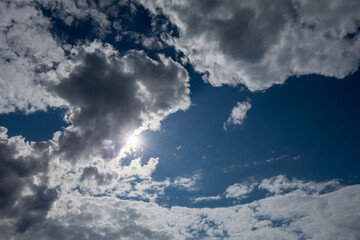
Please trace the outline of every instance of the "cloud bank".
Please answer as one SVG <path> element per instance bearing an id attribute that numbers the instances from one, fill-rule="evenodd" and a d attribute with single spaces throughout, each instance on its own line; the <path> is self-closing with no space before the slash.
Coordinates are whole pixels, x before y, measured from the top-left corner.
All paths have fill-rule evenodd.
<path id="1" fill-rule="evenodd" d="M 76 239 L 80 238 L 95 239 L 194 239 L 237 239 L 241 238 L 252 239 L 264 238 L 269 239 L 358 239 L 360 235 L 359 226 L 359 213 L 357 209 L 360 193 L 359 185 L 340 187 L 325 192 L 303 191 L 303 185 L 310 185 L 319 190 L 324 185 L 334 185 L 330 182 L 318 183 L 287 179 L 283 176 L 278 176 L 273 179 L 264 179 L 261 184 L 272 189 L 267 197 L 251 203 L 219 208 L 196 208 L 176 207 L 166 208 L 154 203 L 146 203 L 142 201 L 132 201 L 103 196 L 95 197 L 88 196 L 73 192 L 61 196 L 54 204 L 45 221 L 38 222 L 24 234 L 16 234 L 13 239 Z M 275 178 L 292 185 L 286 193 L 273 189 L 285 189 L 276 183 Z M 1 238 L 8 238 L 11 232 L 5 227 L 8 223 L 2 223 Z M 271 192 L 277 192 L 274 196 Z"/>
<path id="2" fill-rule="evenodd" d="M 294 75 L 315 74 L 343 78 L 357 69 L 359 64 L 360 42 L 358 31 L 360 18 L 358 13 L 360 9 L 360 4 L 354 0 L 343 2 L 330 0 L 314 1 L 279 0 L 270 2 L 261 0 L 251 1 L 233 1 L 229 0 L 221 1 L 165 1 L 159 0 L 155 1 L 139 0 L 155 14 L 161 12 L 167 15 L 170 19 L 179 28 L 179 37 L 168 42 L 184 53 L 196 70 L 205 74 L 204 80 L 215 86 L 244 84 L 252 91 L 264 90 L 275 84 L 281 84 L 289 77 Z"/>

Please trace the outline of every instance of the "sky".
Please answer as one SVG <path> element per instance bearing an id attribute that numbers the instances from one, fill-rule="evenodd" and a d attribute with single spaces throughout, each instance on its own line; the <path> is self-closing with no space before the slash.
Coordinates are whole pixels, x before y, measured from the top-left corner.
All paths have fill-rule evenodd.
<path id="1" fill-rule="evenodd" d="M 360 239 L 360 81 L 360 2 L 353 0 L 344 1 L 336 0 L 303 1 L 291 0 L 255 1 L 209 0 L 194 1 L 162 0 L 41 0 L 17 1 L 3 0 L 0 6 L 0 239 L 24 240 L 71 239 L 301 239 Z"/>

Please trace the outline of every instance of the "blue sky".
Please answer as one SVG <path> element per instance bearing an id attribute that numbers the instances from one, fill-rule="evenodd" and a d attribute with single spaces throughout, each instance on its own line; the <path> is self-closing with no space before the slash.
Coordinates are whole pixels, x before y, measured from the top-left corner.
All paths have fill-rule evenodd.
<path id="1" fill-rule="evenodd" d="M 40 1 L 1 3 L 3 22 L 1 26 L 0 117 L 0 216 L 1 238 L 26 239 L 359 239 L 359 219 L 360 181 L 359 177 L 360 89 L 358 65 L 360 57 L 358 3 L 350 1 L 346 3 L 323 1 L 317 3 L 288 1 L 206 1 L 177 3 L 162 1 Z"/>

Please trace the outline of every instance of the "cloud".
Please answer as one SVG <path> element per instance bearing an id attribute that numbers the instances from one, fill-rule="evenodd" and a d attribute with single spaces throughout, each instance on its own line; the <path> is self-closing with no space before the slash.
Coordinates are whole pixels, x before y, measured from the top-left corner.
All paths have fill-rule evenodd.
<path id="1" fill-rule="evenodd" d="M 317 74 L 342 78 L 355 71 L 358 67 L 360 48 L 360 39 L 358 33 L 360 4 L 356 1 L 347 1 L 343 3 L 329 0 L 313 1 L 279 0 L 270 2 L 261 0 L 253 1 L 203 1 L 199 2 L 181 1 L 158 1 L 139 0 L 155 14 L 164 13 L 179 28 L 179 38 L 175 38 L 168 42 L 184 53 L 196 70 L 205 74 L 203 79 L 215 86 L 219 86 L 223 84 L 233 85 L 244 84 L 252 91 L 264 90 L 275 84 L 281 84 L 289 77 L 294 75 Z"/>
<path id="2" fill-rule="evenodd" d="M 58 198 L 58 193 L 56 189 L 47 187 L 47 179 L 46 175 L 48 171 L 48 151 L 49 145 L 46 143 L 32 143 L 26 142 L 19 136 L 8 138 L 6 128 L 0 126 L 0 214 L 2 217 L 2 222 L 9 222 L 13 225 L 9 228 L 11 231 L 24 232 L 33 225 L 44 220 L 54 200 Z"/>
<path id="3" fill-rule="evenodd" d="M 215 195 L 217 196 L 210 196 L 198 197 L 193 200 L 193 202 L 198 203 L 196 202 L 207 201 L 211 201 L 220 200 L 221 198 L 221 196 L 219 195 Z"/>
<path id="4" fill-rule="evenodd" d="M 260 183 L 259 188 L 267 190 L 271 193 L 280 194 L 288 192 L 297 190 L 302 191 L 309 193 L 317 194 L 328 191 L 338 188 L 340 184 L 337 180 L 334 180 L 326 182 L 319 182 L 321 183 L 311 181 L 307 181 L 295 179 L 290 180 L 285 175 L 281 175 L 267 179 L 265 179 Z"/>
<path id="5" fill-rule="evenodd" d="M 42 83 L 55 80 L 47 74 L 65 59 L 65 55 L 63 50 L 52 36 L 50 32 L 51 23 L 41 12 L 36 9 L 34 1 L 1 1 L 0 4 L 0 108 L 0 114 L 11 112 L 18 110 L 29 112 L 40 110 L 46 110 L 48 106 L 61 106 L 63 102 L 47 92 Z"/>
<path id="6" fill-rule="evenodd" d="M 142 51 L 130 51 L 121 57 L 109 44 L 104 46 L 100 43 L 95 42 L 74 50 L 74 57 L 69 64 L 72 68 L 67 77 L 63 78 L 59 83 L 48 88 L 67 102 L 69 110 L 68 115 L 68 121 L 72 124 L 57 136 L 58 150 L 66 160 L 78 161 L 84 155 L 96 154 L 105 159 L 110 159 L 116 157 L 120 149 L 126 142 L 129 136 L 135 132 L 138 134 L 145 130 L 155 130 L 159 129 L 161 121 L 169 115 L 180 110 L 186 110 L 190 105 L 188 75 L 186 71 L 181 65 L 162 55 L 158 56 L 158 60 L 151 59 Z"/>
<path id="7" fill-rule="evenodd" d="M 185 189 L 189 191 L 194 191 L 198 189 L 197 183 L 201 178 L 201 174 L 199 173 L 195 173 L 195 174 L 189 177 L 178 177 L 174 179 L 172 186 L 177 187 L 181 189 Z"/>
<path id="8" fill-rule="evenodd" d="M 337 181 L 317 182 L 286 178 L 282 175 L 263 180 L 259 185 L 250 181 L 231 185 L 220 195 L 195 198 L 194 202 L 218 200 L 224 195 L 229 198 L 243 199 L 256 188 L 267 191 L 266 197 L 252 203 L 220 208 L 188 208 L 179 206 L 165 207 L 155 203 L 169 186 L 191 192 L 199 189 L 200 174 L 158 180 L 152 178 L 160 159 L 154 157 L 129 159 L 128 153 L 133 150 L 126 147 L 126 140 L 130 135 L 160 128 L 161 121 L 174 112 L 188 109 L 190 105 L 189 77 L 184 67 L 170 58 L 160 54 L 150 57 L 143 51 L 136 50 L 119 52 L 110 45 L 100 42 L 87 42 L 83 39 L 72 46 L 54 32 L 53 22 L 60 20 L 68 26 L 75 27 L 83 21 L 91 24 L 91 37 L 103 37 L 115 29 L 145 47 L 154 50 L 173 39 L 165 34 L 149 36 L 125 30 L 120 21 L 110 22 L 108 16 L 116 19 L 120 12 L 118 6 L 128 4 L 132 15 L 139 9 L 127 1 L 116 2 L 110 1 L 4 1 L 0 3 L 0 114 L 19 110 L 27 112 L 46 110 L 49 106 L 66 107 L 69 126 L 56 133 L 51 140 L 44 142 L 26 142 L 22 136 L 8 137 L 5 128 L 0 127 L 0 239 L 237 239 L 241 238 L 252 239 L 267 238 L 280 239 L 312 238 L 319 239 L 358 239 L 360 234 L 358 207 L 360 193 L 359 186 L 341 187 Z M 287 75 L 313 72 L 342 78 L 357 67 L 359 40 L 355 14 L 358 4 L 349 2 L 338 6 L 308 2 L 296 3 L 284 1 L 276 8 L 260 1 L 238 3 L 231 1 L 213 1 L 209 2 L 194 2 L 192 6 L 178 2 L 182 5 L 173 9 L 173 2 L 163 6 L 164 11 L 180 29 L 180 38 L 174 40 L 174 45 L 181 50 L 198 71 L 206 72 L 205 79 L 214 85 L 243 83 L 252 90 L 264 89 L 275 83 L 282 83 Z M 242 124 L 251 105 L 240 101 L 225 124 Z M 157 25 L 152 23 L 151 34 L 155 33 Z M 329 17 L 334 14 L 340 18 L 335 20 Z"/>
<path id="9" fill-rule="evenodd" d="M 232 124 L 235 125 L 241 125 L 245 122 L 244 121 L 246 118 L 247 111 L 251 109 L 252 105 L 248 102 L 238 102 L 236 106 L 232 109 L 231 114 L 227 120 L 227 121 L 223 123 L 223 126 L 224 130 L 227 130 L 227 127 Z"/>
<path id="10" fill-rule="evenodd" d="M 175 206 L 167 209 L 155 203 L 147 203 L 140 201 L 121 200 L 113 197 L 99 197 L 83 196 L 76 192 L 64 193 L 54 204 L 45 221 L 35 225 L 24 234 L 13 235 L 14 239 L 77 239 L 81 238 L 96 239 L 187 239 L 191 238 L 202 239 L 237 239 L 241 238 L 252 239 L 264 238 L 269 239 L 358 239 L 360 235 L 359 228 L 359 215 L 356 210 L 360 199 L 360 185 L 342 187 L 326 193 L 318 193 L 302 191 L 292 191 L 271 196 L 246 204 L 216 208 L 190 208 Z M 0 234 L 2 238 L 9 238 L 10 232 L 4 227 Z M 324 184 L 314 182 L 314 184 Z"/>
<path id="11" fill-rule="evenodd" d="M 247 195 L 251 193 L 258 184 L 252 180 L 251 182 L 246 182 L 246 181 L 240 184 L 241 183 L 236 183 L 227 187 L 225 193 L 226 198 L 231 198 L 242 199 L 247 197 Z"/>
<path id="12" fill-rule="evenodd" d="M 101 1 L 99 4 L 92 0 L 88 1 L 80 0 L 74 1 L 58 0 L 54 1 L 48 0 L 38 0 L 37 2 L 41 8 L 51 12 L 51 18 L 57 19 L 62 21 L 65 25 L 76 27 L 82 23 L 90 20 L 92 33 L 93 34 L 99 37 L 104 37 L 110 30 L 111 23 L 108 19 L 108 16 L 113 16 L 118 10 L 120 3 L 118 5 L 114 4 L 110 1 Z M 108 9 L 112 7 L 112 10 Z"/>

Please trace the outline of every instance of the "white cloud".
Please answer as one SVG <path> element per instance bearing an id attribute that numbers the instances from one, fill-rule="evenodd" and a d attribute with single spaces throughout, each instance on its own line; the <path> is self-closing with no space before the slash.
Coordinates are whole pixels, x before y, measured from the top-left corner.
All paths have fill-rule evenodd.
<path id="1" fill-rule="evenodd" d="M 195 173 L 190 177 L 179 177 L 175 178 L 173 182 L 173 186 L 188 190 L 189 191 L 193 191 L 197 190 L 198 186 L 197 187 L 197 182 L 200 180 L 201 176 L 199 173 Z"/>
<path id="2" fill-rule="evenodd" d="M 342 78 L 355 71 L 358 67 L 360 51 L 360 39 L 358 33 L 351 39 L 347 35 L 356 33 L 359 27 L 360 16 L 359 18 L 360 5 L 358 1 L 349 1 L 343 2 L 331 0 L 313 1 L 281 0 L 268 2 L 263 0 L 249 1 L 234 1 L 230 0 L 220 1 L 158 1 L 139 0 L 153 12 L 157 14 L 159 8 L 178 26 L 180 37 L 167 42 L 181 50 L 194 66 L 197 71 L 207 73 L 204 79 L 216 87 L 225 84 L 233 85 L 244 84 L 252 91 L 267 89 L 274 84 L 281 84 L 291 75 L 317 74 Z"/>
<path id="3" fill-rule="evenodd" d="M 221 199 L 221 195 L 217 195 L 215 196 L 208 196 L 198 197 L 193 200 L 193 202 L 197 203 L 196 202 L 208 201 L 212 201 L 219 200 Z"/>
<path id="4" fill-rule="evenodd" d="M 295 179 L 290 180 L 285 175 L 281 175 L 267 179 L 264 179 L 259 186 L 260 189 L 264 189 L 272 193 L 279 194 L 286 192 L 298 190 L 310 193 L 318 194 L 325 191 L 329 191 L 335 189 L 339 187 L 339 182 L 336 180 L 325 182 L 320 182 L 307 181 Z"/>
<path id="5" fill-rule="evenodd" d="M 227 127 L 232 124 L 235 125 L 241 125 L 245 122 L 244 121 L 246 118 L 247 111 L 251 109 L 252 105 L 248 102 L 238 102 L 236 106 L 232 109 L 231 114 L 227 120 L 227 121 L 223 123 L 223 126 L 224 130 L 227 130 Z"/>
<path id="6" fill-rule="evenodd" d="M 240 184 L 238 183 L 236 183 L 227 187 L 225 194 L 226 198 L 233 198 L 242 199 L 247 197 L 247 195 L 251 193 L 254 189 L 254 187 L 258 184 L 255 182 L 244 182 Z"/>
<path id="7" fill-rule="evenodd" d="M 333 240 L 344 239 L 357 240 L 360 235 L 359 215 L 360 185 L 347 186 L 328 193 L 315 194 L 308 192 L 291 191 L 285 194 L 279 194 L 246 204 L 217 208 L 196 208 L 176 207 L 166 208 L 154 203 L 147 203 L 140 201 L 121 200 L 111 197 L 91 197 L 73 193 L 69 194 L 63 193 L 49 213 L 46 221 L 39 225 L 35 225 L 24 234 L 15 235 L 13 239 L 79 239 L 85 236 L 89 239 L 149 239 L 187 239 L 191 238 L 202 239 L 237 239 L 241 238 L 250 239 L 320 239 Z M 1 237 L 7 239 L 10 235 L 9 229 L 4 228 L 1 232 Z"/>
<path id="8" fill-rule="evenodd" d="M 34 3 L 30 1 L 1 1 L 0 4 L 0 107 L 0 113 L 6 113 L 18 110 L 29 112 L 40 110 L 44 110 L 49 106 L 61 106 L 64 102 L 48 93 L 42 83 L 54 80 L 46 74 L 65 58 L 63 50 L 57 43 L 49 31 L 51 24 L 49 20 L 43 16 L 41 12 L 35 8 Z"/>

